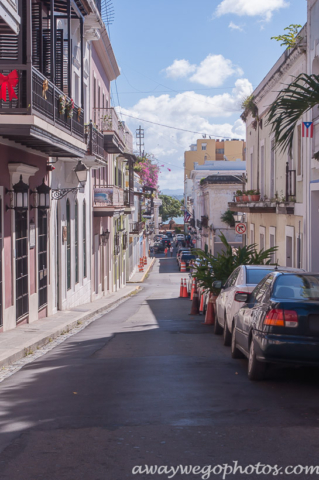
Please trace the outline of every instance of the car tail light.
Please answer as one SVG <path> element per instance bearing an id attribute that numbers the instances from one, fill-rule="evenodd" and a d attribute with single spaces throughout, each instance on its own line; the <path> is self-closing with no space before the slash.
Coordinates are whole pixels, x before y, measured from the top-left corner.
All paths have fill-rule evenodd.
<path id="1" fill-rule="evenodd" d="M 297 312 L 291 310 L 275 309 L 271 309 L 267 314 L 264 320 L 264 325 L 275 326 L 298 327 L 298 316 Z"/>

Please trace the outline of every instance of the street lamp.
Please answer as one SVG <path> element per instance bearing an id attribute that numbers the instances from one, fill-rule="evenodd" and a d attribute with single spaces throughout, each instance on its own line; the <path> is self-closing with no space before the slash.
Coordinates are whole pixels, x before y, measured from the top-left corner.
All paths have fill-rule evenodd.
<path id="1" fill-rule="evenodd" d="M 32 193 L 34 197 L 34 206 L 31 206 L 31 209 L 36 208 L 43 210 L 48 210 L 50 207 L 50 196 L 51 188 L 44 183 L 44 177 L 42 182 L 43 183 L 34 190 L 35 191 L 30 191 L 31 195 Z"/>
<path id="2" fill-rule="evenodd" d="M 67 188 L 57 189 L 52 189 L 52 199 L 54 199 L 58 200 L 62 198 L 67 195 L 67 194 L 72 192 L 75 193 L 81 189 L 82 188 L 84 188 L 84 184 L 85 184 L 87 180 L 88 168 L 79 160 L 74 170 L 75 173 L 78 181 L 79 184 L 80 182 L 80 187 Z"/>
<path id="3" fill-rule="evenodd" d="M 106 230 L 101 233 L 100 235 L 101 241 L 103 245 L 107 245 L 106 244 L 109 238 L 110 234 L 110 233 L 107 228 Z"/>

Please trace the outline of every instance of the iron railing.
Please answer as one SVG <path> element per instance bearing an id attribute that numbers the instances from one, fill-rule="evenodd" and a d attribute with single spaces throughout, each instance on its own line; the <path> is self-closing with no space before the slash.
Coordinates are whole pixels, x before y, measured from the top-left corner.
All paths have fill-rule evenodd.
<path id="1" fill-rule="evenodd" d="M 124 205 L 128 207 L 133 206 L 134 206 L 134 191 L 132 190 L 126 190 L 128 189 L 124 190 Z"/>
<path id="2" fill-rule="evenodd" d="M 90 124 L 85 125 L 85 141 L 87 145 L 88 149 L 88 154 L 91 155 L 99 156 L 100 158 L 104 158 L 104 139 L 103 134 L 96 129 L 93 125 L 91 121 Z"/>
<path id="3" fill-rule="evenodd" d="M 128 235 L 126 231 L 123 235 L 123 250 L 126 250 L 128 245 Z"/>
<path id="4" fill-rule="evenodd" d="M 131 223 L 130 224 L 130 234 L 139 234 L 144 230 L 145 224 L 144 222 L 133 222 Z"/>
<path id="5" fill-rule="evenodd" d="M 6 101 L 0 100 L 0 114 L 14 114 L 37 115 L 41 117 L 45 120 L 72 135 L 84 140 L 84 110 L 75 104 L 73 109 L 68 107 L 71 103 L 71 99 L 68 97 L 41 73 L 34 66 L 29 72 L 27 66 L 20 65 L 16 68 L 18 75 L 18 82 L 14 90 L 18 98 Z M 12 65 L 1 65 L 0 73 L 6 76 L 12 71 Z M 60 98 L 65 97 L 65 102 L 67 106 L 64 113 L 61 112 L 60 103 Z"/>
<path id="6" fill-rule="evenodd" d="M 112 106 L 111 108 L 93 108 L 93 123 L 97 126 L 100 131 L 105 132 L 114 132 L 125 146 L 126 141 L 125 128 L 124 123 L 120 121 L 116 112 Z"/>

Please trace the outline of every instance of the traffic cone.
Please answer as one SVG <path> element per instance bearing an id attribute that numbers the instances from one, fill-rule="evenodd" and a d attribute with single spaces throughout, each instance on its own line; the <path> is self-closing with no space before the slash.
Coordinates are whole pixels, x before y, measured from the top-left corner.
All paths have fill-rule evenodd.
<path id="1" fill-rule="evenodd" d="M 183 287 L 184 289 L 183 284 L 183 279 L 181 279 L 180 294 L 180 298 L 183 298 Z"/>
<path id="2" fill-rule="evenodd" d="M 202 314 L 204 310 L 204 293 L 202 293 L 200 300 L 200 302 L 199 313 Z"/>
<path id="3" fill-rule="evenodd" d="M 199 313 L 199 299 L 197 289 L 195 289 L 193 296 L 193 298 L 191 310 L 190 315 L 198 315 Z"/>
<path id="4" fill-rule="evenodd" d="M 190 300 L 191 300 L 192 302 L 194 293 L 196 286 L 196 279 L 194 278 L 193 277 L 191 292 Z"/>
<path id="5" fill-rule="evenodd" d="M 147 258 L 145 255 L 144 260 L 144 265 L 147 265 Z"/>
<path id="6" fill-rule="evenodd" d="M 183 294 L 183 298 L 188 298 L 187 286 L 186 279 L 184 279 Z"/>
<path id="7" fill-rule="evenodd" d="M 205 322 L 203 322 L 204 324 L 209 325 L 214 325 L 215 321 L 215 302 L 216 298 L 211 292 L 209 295 L 208 305 L 207 303 L 207 309 L 205 317 Z"/>

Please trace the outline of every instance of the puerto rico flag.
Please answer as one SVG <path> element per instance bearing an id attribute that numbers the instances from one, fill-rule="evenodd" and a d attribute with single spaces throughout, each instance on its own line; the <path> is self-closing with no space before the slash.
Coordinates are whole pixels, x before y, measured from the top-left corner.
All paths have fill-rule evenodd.
<path id="1" fill-rule="evenodd" d="M 303 122 L 302 127 L 302 137 L 311 138 L 313 138 L 313 122 Z"/>
<path id="2" fill-rule="evenodd" d="M 186 209 L 184 212 L 184 223 L 188 223 L 191 217 L 191 215 Z"/>

